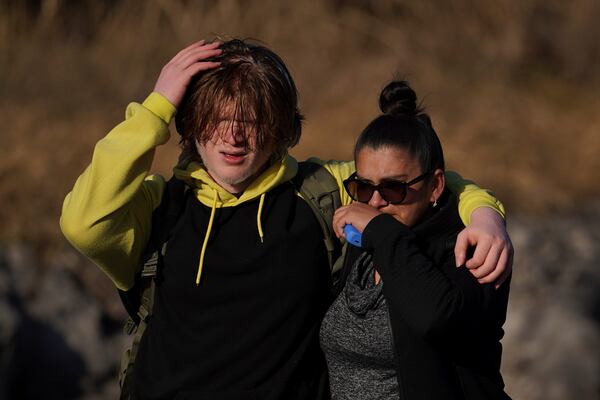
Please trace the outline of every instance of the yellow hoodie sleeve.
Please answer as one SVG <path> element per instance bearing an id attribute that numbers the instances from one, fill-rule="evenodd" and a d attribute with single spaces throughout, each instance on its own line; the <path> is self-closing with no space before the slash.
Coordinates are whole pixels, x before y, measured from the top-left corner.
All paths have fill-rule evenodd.
<path id="1" fill-rule="evenodd" d="M 505 210 L 503 204 L 495 197 L 491 191 L 480 188 L 471 181 L 463 179 L 458 173 L 451 171 L 446 171 L 446 184 L 452 192 L 458 196 L 459 202 L 458 207 L 461 218 L 465 226 L 470 224 L 471 215 L 474 210 L 480 207 L 487 207 L 491 208 L 500 214 L 506 220 Z"/>
<path id="2" fill-rule="evenodd" d="M 143 104 L 132 103 L 127 107 L 126 119 L 96 144 L 91 163 L 77 180 L 72 190 L 64 200 L 60 222 L 61 230 L 71 244 L 100 267 L 114 282 L 119 289 L 126 290 L 132 286 L 139 258 L 149 238 L 152 212 L 160 203 L 165 183 L 161 176 L 147 176 L 152 163 L 155 147 L 169 141 L 168 125 L 176 110 L 161 94 L 151 93 Z"/>
<path id="3" fill-rule="evenodd" d="M 458 196 L 459 200 L 459 213 L 464 224 L 469 225 L 471 214 L 476 208 L 483 207 L 489 207 L 495 210 L 505 219 L 505 213 L 504 206 L 490 191 L 480 188 L 472 182 L 464 179 L 457 173 L 452 171 L 446 171 L 446 183 L 450 190 Z M 324 161 L 317 158 L 311 158 L 307 161 L 315 162 L 323 166 L 334 176 L 338 183 L 340 190 L 342 205 L 349 205 L 352 201 L 346 192 L 343 186 L 343 180 L 347 179 L 351 174 L 355 172 L 355 164 L 351 161 Z"/>

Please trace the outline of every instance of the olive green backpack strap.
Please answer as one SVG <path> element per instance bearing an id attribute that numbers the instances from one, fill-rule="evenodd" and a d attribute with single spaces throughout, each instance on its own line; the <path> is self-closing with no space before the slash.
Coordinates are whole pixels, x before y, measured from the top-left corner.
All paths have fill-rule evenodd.
<path id="1" fill-rule="evenodd" d="M 130 347 L 122 355 L 119 373 L 119 383 L 121 390 L 120 400 L 133 400 L 136 398 L 134 388 L 134 365 L 137 355 L 141 339 L 145 331 L 153 309 L 156 285 L 155 281 L 160 256 L 165 256 L 157 251 L 154 251 L 144 263 L 139 281 L 140 305 L 136 316 L 130 316 L 125 325 L 125 330 L 128 335 L 133 335 L 133 339 Z M 161 251 L 162 254 L 166 248 L 166 242 Z"/>
<path id="2" fill-rule="evenodd" d="M 122 355 L 119 373 L 119 384 L 121 388 L 120 400 L 132 400 L 136 399 L 134 387 L 134 366 L 142 337 L 152 316 L 156 289 L 156 281 L 159 277 L 163 258 L 165 254 L 170 235 L 183 211 L 186 193 L 190 188 L 182 182 L 173 177 L 167 184 L 159 207 L 153 212 L 152 221 L 152 231 L 150 240 L 141 258 L 141 267 L 133 287 L 127 291 L 118 291 L 122 301 L 129 314 L 124 330 L 129 335 L 134 336 L 131 345 Z"/>
<path id="3" fill-rule="evenodd" d="M 294 177 L 293 182 L 301 196 L 309 205 L 317 219 L 322 230 L 324 243 L 327 250 L 329 266 L 332 275 L 339 271 L 342 266 L 342 257 L 340 257 L 342 247 L 340 241 L 335 235 L 332 222 L 335 210 L 341 206 L 341 198 L 337 181 L 322 165 L 312 162 L 307 161 L 298 163 L 298 174 Z"/>

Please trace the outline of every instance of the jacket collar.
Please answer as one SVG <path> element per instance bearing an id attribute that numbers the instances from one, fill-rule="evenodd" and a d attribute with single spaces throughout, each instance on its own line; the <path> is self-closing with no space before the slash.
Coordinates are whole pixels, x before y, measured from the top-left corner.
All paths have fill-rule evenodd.
<path id="1" fill-rule="evenodd" d="M 430 243 L 442 239 L 446 239 L 452 236 L 464 228 L 464 226 L 459 216 L 456 196 L 446 188 L 438 201 L 439 210 L 431 216 L 412 228 L 415 234 L 421 239 Z"/>
<path id="2" fill-rule="evenodd" d="M 266 193 L 283 182 L 288 181 L 296 175 L 298 168 L 298 163 L 294 158 L 286 154 L 283 158 L 271 161 L 269 167 L 251 183 L 249 187 L 238 197 L 235 196 L 224 189 L 212 179 L 202 164 L 198 162 L 186 159 L 179 163 L 173 170 L 175 176 L 190 186 L 194 192 L 197 199 L 203 204 L 210 207 L 213 203 L 216 194 L 217 197 L 217 207 L 232 207 L 257 198 Z"/>

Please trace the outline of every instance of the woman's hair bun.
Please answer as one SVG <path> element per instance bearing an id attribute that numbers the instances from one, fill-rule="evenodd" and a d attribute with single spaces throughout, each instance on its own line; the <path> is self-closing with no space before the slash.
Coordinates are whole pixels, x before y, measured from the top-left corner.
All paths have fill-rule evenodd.
<path id="1" fill-rule="evenodd" d="M 406 81 L 392 81 L 381 92 L 379 100 L 379 107 L 384 114 L 393 115 L 404 115 L 414 117 L 420 113 L 421 109 L 417 107 L 417 98 L 416 94 Z"/>

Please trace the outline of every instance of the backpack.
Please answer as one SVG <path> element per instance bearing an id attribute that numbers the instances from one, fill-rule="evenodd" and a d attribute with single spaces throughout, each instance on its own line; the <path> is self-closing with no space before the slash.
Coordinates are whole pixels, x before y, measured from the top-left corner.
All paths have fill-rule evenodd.
<path id="1" fill-rule="evenodd" d="M 129 315 L 124 328 L 126 333 L 133 336 L 131 347 L 124 352 L 119 371 L 119 383 L 121 390 L 120 400 L 135 400 L 134 387 L 134 365 L 141 339 L 152 314 L 157 276 L 161 260 L 165 253 L 170 235 L 182 212 L 189 187 L 183 182 L 173 177 L 167 182 L 161 203 L 152 216 L 152 233 L 148 244 L 141 257 L 141 269 L 132 288 L 127 291 L 118 290 L 122 301 Z M 332 277 L 337 276 L 342 267 L 343 261 L 341 242 L 335 237 L 332 225 L 333 214 L 337 208 L 341 206 L 341 199 L 337 182 L 333 176 L 323 167 L 316 163 L 307 161 L 299 163 L 298 172 L 292 181 L 296 189 L 312 210 L 323 232 L 323 238 Z"/>

